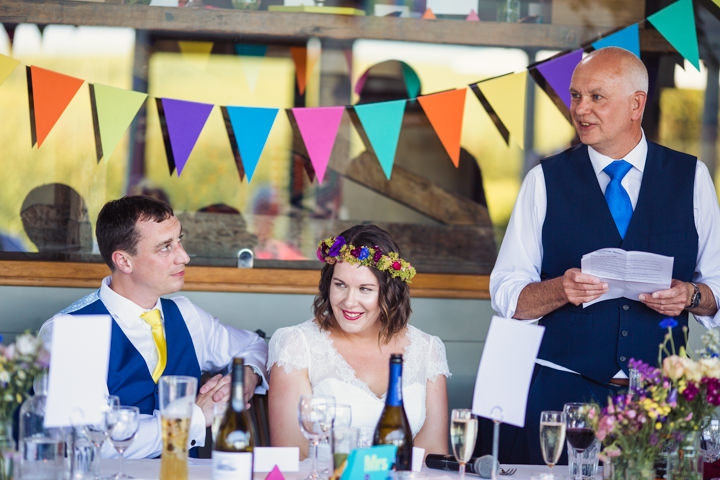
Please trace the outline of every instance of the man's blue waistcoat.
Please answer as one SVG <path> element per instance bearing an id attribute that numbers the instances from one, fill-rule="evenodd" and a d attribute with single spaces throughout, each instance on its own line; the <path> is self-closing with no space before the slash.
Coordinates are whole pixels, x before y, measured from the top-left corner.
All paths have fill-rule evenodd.
<path id="1" fill-rule="evenodd" d="M 144 359 L 132 344 L 114 319 L 112 323 L 110 354 L 107 383 L 109 394 L 119 396 L 121 405 L 133 405 L 139 407 L 140 413 L 152 415 L 154 410 L 159 410 L 158 388 Z M 184 320 L 176 304 L 171 300 L 161 299 L 167 348 L 167 363 L 163 375 L 186 375 L 196 377 L 199 385 L 201 371 L 191 337 Z M 100 299 L 72 313 L 73 315 L 84 314 L 110 314 Z"/>
<path id="2" fill-rule="evenodd" d="M 567 269 L 580 266 L 582 255 L 601 248 L 612 247 L 650 252 L 675 257 L 672 278 L 687 281 L 692 280 L 698 251 L 698 240 L 693 211 L 693 196 L 696 161 L 694 157 L 648 142 L 648 151 L 639 197 L 624 239 L 620 237 L 593 169 L 585 145 L 579 145 L 541 162 L 547 189 L 547 212 L 542 231 L 543 257 L 541 275 L 542 280 L 562 276 Z M 658 347 L 667 331 L 657 325 L 664 317 L 637 301 L 619 298 L 594 304 L 586 308 L 569 304 L 543 317 L 540 322 L 546 329 L 538 357 L 574 370 L 600 383 L 606 383 L 621 369 L 627 371 L 628 359 L 633 358 L 655 365 L 658 358 Z M 685 345 L 681 327 L 687 325 L 688 314 L 684 311 L 677 319 L 679 326 L 674 329 L 675 346 Z"/>

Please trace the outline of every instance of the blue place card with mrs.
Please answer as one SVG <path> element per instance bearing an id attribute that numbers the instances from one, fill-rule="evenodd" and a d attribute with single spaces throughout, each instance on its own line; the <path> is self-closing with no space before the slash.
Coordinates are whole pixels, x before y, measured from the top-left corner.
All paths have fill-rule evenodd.
<path id="1" fill-rule="evenodd" d="M 395 462 L 397 446 L 391 445 L 382 445 L 366 448 L 356 449 L 351 452 L 348 457 L 346 466 L 341 476 L 341 480 L 384 480 L 388 477 L 388 473 Z"/>

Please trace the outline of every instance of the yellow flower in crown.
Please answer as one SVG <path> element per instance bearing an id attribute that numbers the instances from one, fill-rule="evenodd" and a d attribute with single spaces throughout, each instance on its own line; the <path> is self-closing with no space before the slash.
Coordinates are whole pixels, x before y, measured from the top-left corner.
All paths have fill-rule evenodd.
<path id="1" fill-rule="evenodd" d="M 398 278 L 409 284 L 417 272 L 410 263 L 399 257 L 398 252 L 383 252 L 378 246 L 370 247 L 365 246 L 357 247 L 347 243 L 341 235 L 337 237 L 330 237 L 320 242 L 317 251 L 317 256 L 320 261 L 331 264 L 341 261 L 363 266 L 368 266 L 387 273 L 393 277 Z"/>

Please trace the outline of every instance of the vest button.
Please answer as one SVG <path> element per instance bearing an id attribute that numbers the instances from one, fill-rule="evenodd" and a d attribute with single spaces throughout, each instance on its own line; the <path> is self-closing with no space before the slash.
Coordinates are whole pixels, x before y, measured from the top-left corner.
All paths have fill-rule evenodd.
<path id="1" fill-rule="evenodd" d="M 620 356 L 619 359 L 621 362 L 625 362 L 627 360 L 626 356 Z"/>
<path id="2" fill-rule="evenodd" d="M 196 440 L 191 440 L 191 446 L 193 446 L 193 448 L 196 444 Z"/>
<path id="3" fill-rule="evenodd" d="M 628 311 L 630 308 L 631 307 L 627 304 L 624 304 L 622 307 L 622 308 L 624 311 Z"/>
<path id="4" fill-rule="evenodd" d="M 622 329 L 621 334 L 623 337 L 627 337 L 629 333 L 627 330 L 623 330 Z"/>

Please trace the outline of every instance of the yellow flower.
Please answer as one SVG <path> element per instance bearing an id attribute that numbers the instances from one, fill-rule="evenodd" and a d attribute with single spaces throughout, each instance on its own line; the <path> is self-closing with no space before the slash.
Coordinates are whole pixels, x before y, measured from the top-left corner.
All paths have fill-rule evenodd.
<path id="1" fill-rule="evenodd" d="M 702 376 L 706 377 L 715 378 L 720 378 L 720 358 L 714 357 L 716 358 L 703 358 L 699 360 L 699 365 L 702 372 Z"/>
<path id="2" fill-rule="evenodd" d="M 657 422 L 655 425 L 656 430 L 660 430 L 662 428 L 662 424 L 661 422 Z"/>

